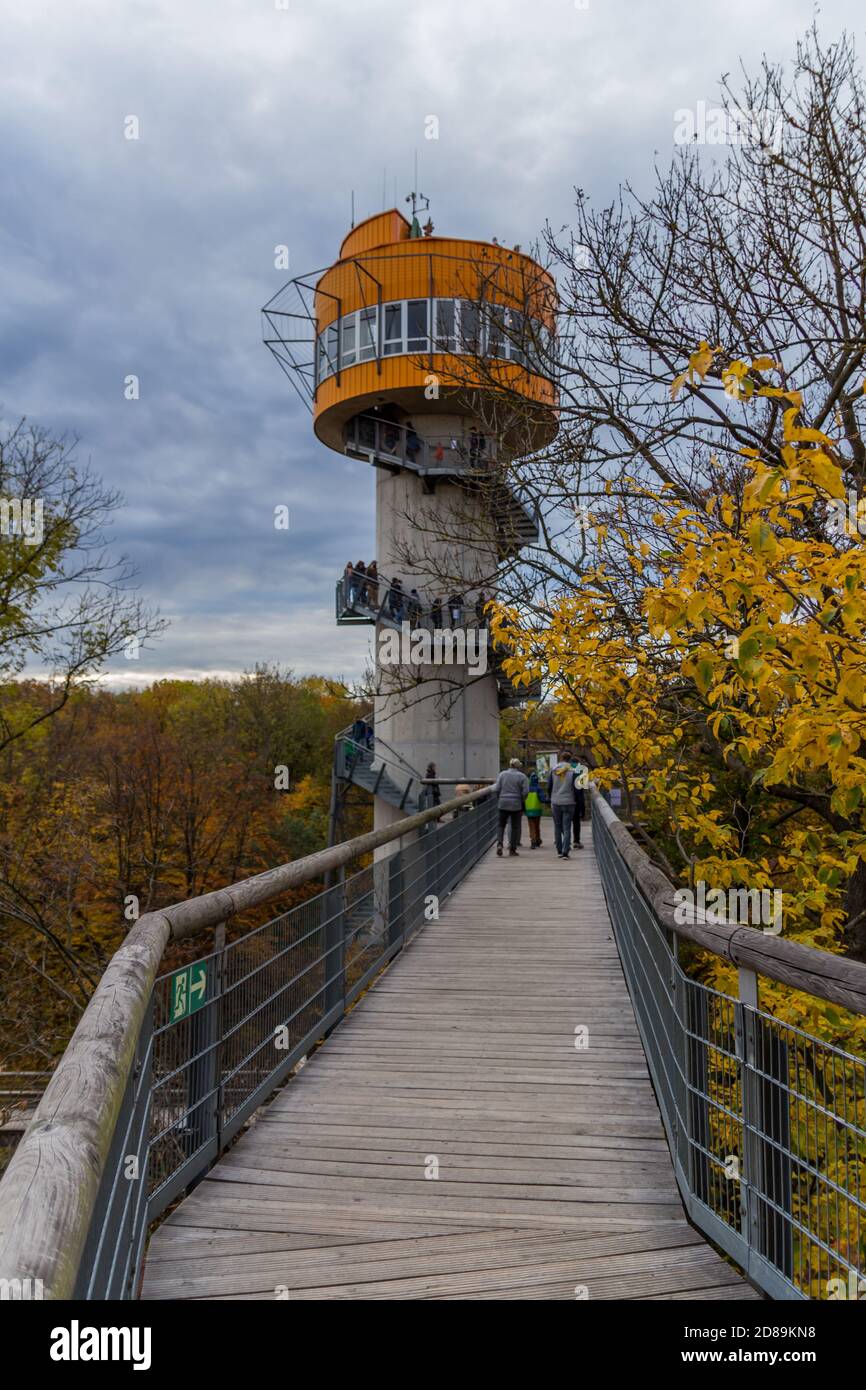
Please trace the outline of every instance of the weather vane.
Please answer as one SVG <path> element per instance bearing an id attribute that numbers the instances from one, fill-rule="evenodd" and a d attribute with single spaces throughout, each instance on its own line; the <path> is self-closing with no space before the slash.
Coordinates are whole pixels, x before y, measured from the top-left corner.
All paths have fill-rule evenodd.
<path id="1" fill-rule="evenodd" d="M 430 199 L 420 192 L 412 191 L 405 199 L 406 203 L 411 203 L 412 207 L 413 219 L 417 218 L 418 211 L 428 211 Z"/>
<path id="2" fill-rule="evenodd" d="M 433 224 L 429 216 L 422 230 L 418 217 L 418 212 L 429 210 L 429 198 L 421 192 L 413 190 L 405 199 L 406 203 L 411 203 L 412 209 L 412 222 L 410 236 L 414 238 L 431 235 L 433 231 Z"/>

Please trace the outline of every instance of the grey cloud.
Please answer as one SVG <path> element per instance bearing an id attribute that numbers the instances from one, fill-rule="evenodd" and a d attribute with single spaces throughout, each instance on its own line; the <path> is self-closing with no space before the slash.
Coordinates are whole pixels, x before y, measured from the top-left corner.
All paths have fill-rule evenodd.
<path id="1" fill-rule="evenodd" d="M 761 56 L 786 57 L 813 14 L 810 0 L 782 0 L 688 9 L 673 1 L 594 0 L 582 11 L 570 0 L 441 0 L 434 6 L 385 0 L 292 0 L 284 12 L 266 0 L 93 0 L 87 6 L 32 0 L 3 7 L 0 125 L 5 162 L 0 228 L 0 405 L 7 420 L 26 413 L 57 430 L 81 435 L 81 455 L 127 497 L 115 527 L 117 546 L 138 564 L 141 590 L 173 620 L 166 637 L 136 665 L 140 673 L 239 671 L 259 660 L 280 660 L 298 670 L 360 675 L 370 634 L 334 627 L 332 587 L 348 556 L 373 555 L 373 478 L 370 470 L 320 447 L 293 392 L 260 342 L 259 308 L 287 278 L 273 267 L 273 246 L 288 243 L 294 272 L 328 263 L 347 229 L 352 188 L 359 218 L 379 209 L 386 167 L 388 203 L 409 191 L 415 150 L 438 231 L 531 243 L 547 217 L 556 225 L 568 220 L 575 184 L 602 203 L 625 178 L 647 187 L 655 153 L 671 152 L 674 111 L 715 97 L 719 73 Z M 860 19 L 854 0 L 828 0 L 820 18 L 827 34 Z M 292 531 L 275 534 L 269 515 L 279 501 L 291 507 Z M 141 377 L 141 400 L 123 401 L 125 374 Z M 141 140 L 123 139 L 123 119 L 132 113 L 141 120 Z M 422 122 L 430 113 L 440 117 L 440 140 L 425 141 Z M 107 679 L 122 684 L 132 663 L 118 660 Z"/>

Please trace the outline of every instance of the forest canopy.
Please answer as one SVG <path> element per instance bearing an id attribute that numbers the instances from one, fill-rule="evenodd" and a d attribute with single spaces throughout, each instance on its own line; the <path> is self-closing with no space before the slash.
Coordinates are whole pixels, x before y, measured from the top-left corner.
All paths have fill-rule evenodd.
<path id="1" fill-rule="evenodd" d="M 323 848 L 326 838 L 334 735 L 353 720 L 358 708 L 342 684 L 265 668 L 235 680 L 161 681 L 145 689 L 115 693 L 88 687 L 75 689 L 49 719 L 39 720 L 56 698 L 46 682 L 20 680 L 0 688 L 0 703 L 24 733 L 4 747 L 0 792 L 0 1067 L 42 1070 L 60 1053 L 108 960 L 137 916 Z M 356 834 L 367 828 L 364 809 L 358 809 Z M 195 940 L 185 947 L 190 959 L 201 952 Z M 182 963 L 169 952 L 166 968 Z"/>

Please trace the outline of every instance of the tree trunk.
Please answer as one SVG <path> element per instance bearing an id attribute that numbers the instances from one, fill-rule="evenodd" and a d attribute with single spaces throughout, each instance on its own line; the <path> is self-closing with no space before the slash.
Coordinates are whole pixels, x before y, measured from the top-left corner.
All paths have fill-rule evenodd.
<path id="1" fill-rule="evenodd" d="M 845 896 L 845 906 L 847 914 L 847 921 L 844 938 L 847 955 L 855 960 L 866 961 L 866 862 L 858 860 L 857 866 L 848 883 Z"/>

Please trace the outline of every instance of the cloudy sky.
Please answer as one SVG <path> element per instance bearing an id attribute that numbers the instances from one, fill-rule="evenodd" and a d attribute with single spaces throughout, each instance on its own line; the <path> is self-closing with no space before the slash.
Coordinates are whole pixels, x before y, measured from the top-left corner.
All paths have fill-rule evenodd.
<path id="1" fill-rule="evenodd" d="M 166 635 L 134 665 L 118 659 L 107 674 L 116 685 L 165 675 L 241 672 L 260 660 L 351 679 L 363 669 L 370 631 L 334 627 L 332 589 L 346 559 L 372 554 L 375 492 L 370 468 L 332 453 L 313 440 L 308 416 L 262 343 L 259 310 L 289 276 L 274 268 L 274 246 L 289 245 L 292 274 L 329 263 L 348 227 L 353 188 L 357 220 L 381 209 L 384 172 L 390 205 L 412 188 L 414 153 L 438 232 L 530 244 L 547 218 L 556 226 L 569 222 L 575 185 L 603 204 L 624 180 L 648 189 L 655 159 L 666 163 L 673 151 L 674 111 L 716 100 L 719 74 L 767 56 L 786 60 L 817 8 L 807 0 L 730 0 L 708 7 L 672 0 L 239 0 L 0 0 L 2 196 L 0 200 L 0 414 L 8 424 L 22 415 L 80 437 L 79 455 L 125 496 L 114 526 L 115 545 L 137 565 L 141 592 L 171 621 Z M 865 28 L 858 0 L 825 0 L 817 12 L 824 37 Z M 273 508 L 290 507 L 290 532 L 274 531 Z M 132 373 L 141 381 L 138 401 L 124 399 L 124 379 Z M 438 116 L 439 139 L 425 140 L 425 119 Z M 129 116 L 138 118 L 139 139 L 124 138 Z"/>

